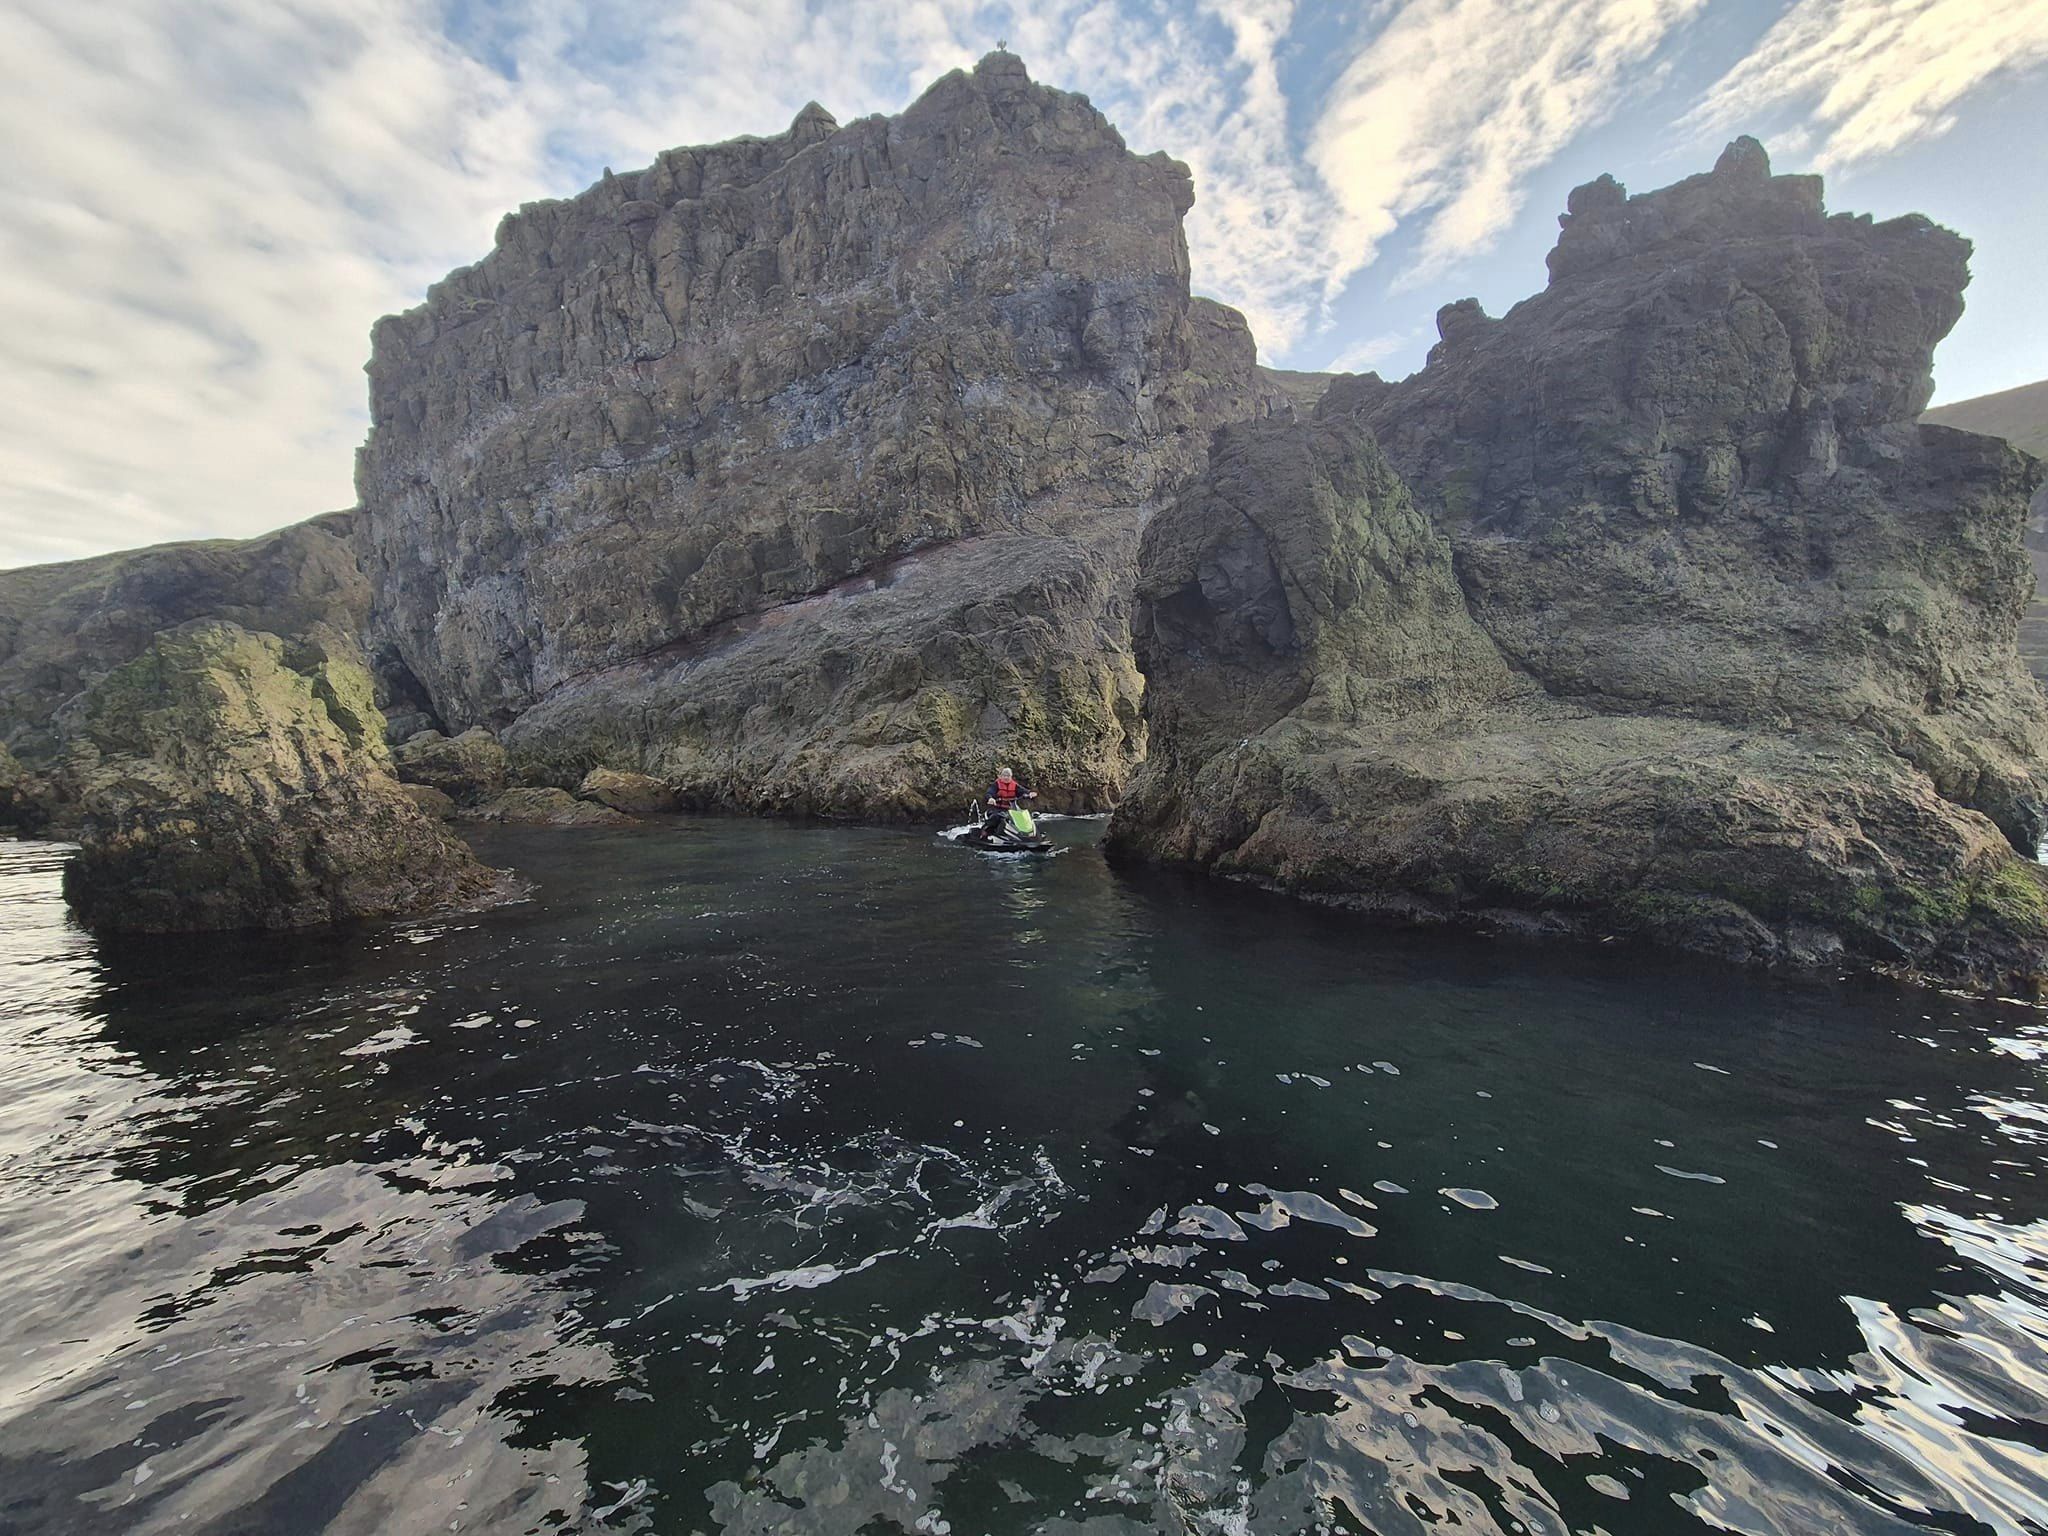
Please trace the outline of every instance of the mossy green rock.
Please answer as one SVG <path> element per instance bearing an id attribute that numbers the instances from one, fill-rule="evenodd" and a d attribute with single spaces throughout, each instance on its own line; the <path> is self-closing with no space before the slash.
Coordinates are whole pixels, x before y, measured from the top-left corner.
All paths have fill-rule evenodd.
<path id="1" fill-rule="evenodd" d="M 369 681 L 357 664 L 225 622 L 205 620 L 161 632 L 137 657 L 102 677 L 64 711 L 66 788 L 84 811 L 80 850 L 66 871 L 65 895 L 82 921 L 96 930 L 156 932 L 295 927 L 420 911 L 479 898 L 494 888 L 495 876 L 407 798 L 389 771 L 368 699 Z"/>
<path id="2" fill-rule="evenodd" d="M 33 769 L 47 769 L 62 753 L 57 716 L 67 703 L 108 672 L 141 654 L 161 631 L 202 619 L 221 619 L 252 630 L 311 642 L 323 652 L 363 661 L 356 639 L 370 612 L 370 590 L 350 544 L 351 515 L 337 512 L 248 540 L 209 540 L 169 544 L 78 560 L 0 571 L 0 740 Z M 345 705 L 361 714 L 376 708 L 369 681 L 357 671 L 361 697 Z"/>

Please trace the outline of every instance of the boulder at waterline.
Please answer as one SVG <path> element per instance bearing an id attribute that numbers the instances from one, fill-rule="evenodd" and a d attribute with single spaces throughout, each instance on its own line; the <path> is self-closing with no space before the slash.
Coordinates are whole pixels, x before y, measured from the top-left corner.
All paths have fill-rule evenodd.
<path id="1" fill-rule="evenodd" d="M 632 818 L 598 802 L 578 798 L 556 787 L 513 787 L 484 804 L 471 809 L 458 810 L 457 817 L 463 820 L 526 826 L 583 827 L 631 825 Z"/>
<path id="2" fill-rule="evenodd" d="M 598 803 L 626 815 L 656 814 L 676 811 L 680 806 L 680 798 L 668 784 L 651 776 L 606 768 L 596 768 L 585 776 L 576 792 L 578 798 Z"/>
<path id="3" fill-rule="evenodd" d="M 481 899 L 499 879 L 408 799 L 390 772 L 368 674 L 355 661 L 209 619 L 162 632 L 135 658 L 99 679 L 65 710 L 67 792 L 83 810 L 82 846 L 65 873 L 65 895 L 82 921 L 97 930 L 153 932 L 300 927 L 348 919 L 411 913 Z"/>
<path id="4" fill-rule="evenodd" d="M 495 799 L 505 791 L 510 780 L 507 753 L 490 731 L 482 727 L 473 727 L 452 739 L 434 731 L 419 732 L 391 750 L 396 772 L 403 782 L 437 789 L 459 805 L 476 807 Z"/>

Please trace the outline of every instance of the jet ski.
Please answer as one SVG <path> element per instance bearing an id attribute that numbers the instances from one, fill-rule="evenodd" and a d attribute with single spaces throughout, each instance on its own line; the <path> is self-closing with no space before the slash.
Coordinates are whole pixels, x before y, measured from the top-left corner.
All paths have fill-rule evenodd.
<path id="1" fill-rule="evenodd" d="M 1021 804 L 992 815 L 986 815 L 978 808 L 969 808 L 975 825 L 957 839 L 961 845 L 992 853 L 1011 854 L 1049 854 L 1056 846 L 1039 831 L 1034 816 Z"/>

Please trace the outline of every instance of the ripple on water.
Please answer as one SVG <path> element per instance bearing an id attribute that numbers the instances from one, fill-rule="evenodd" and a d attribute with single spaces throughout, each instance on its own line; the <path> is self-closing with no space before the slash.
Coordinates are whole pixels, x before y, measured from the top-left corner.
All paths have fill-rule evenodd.
<path id="1" fill-rule="evenodd" d="M 2039 1530 L 2048 1461 L 2048 1263 L 2037 1015 L 1925 1019 L 1889 1033 L 1839 1001 L 1739 987 L 1709 1035 L 1647 1026 L 1674 990 L 1696 1014 L 1712 990 L 1555 974 L 1396 949 L 1172 887 L 1150 905 L 1085 855 L 1002 875 L 916 836 L 710 824 L 675 843 L 607 841 L 602 901 L 560 838 L 509 843 L 540 875 L 533 901 L 408 940 L 211 960 L 205 988 L 120 973 L 53 904 L 61 850 L 0 859 L 0 902 L 27 986 L 0 1000 L 9 1100 L 0 1124 L 0 1483 L 24 1529 L 609 1529 L 1057 1536 L 1449 1529 L 1494 1532 Z"/>

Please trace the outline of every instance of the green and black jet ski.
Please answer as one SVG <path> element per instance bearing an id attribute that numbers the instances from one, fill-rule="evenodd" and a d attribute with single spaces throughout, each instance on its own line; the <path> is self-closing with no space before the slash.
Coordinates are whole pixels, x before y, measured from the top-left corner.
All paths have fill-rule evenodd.
<path id="1" fill-rule="evenodd" d="M 1030 811 L 1020 804 L 1006 810 L 986 813 L 975 807 L 972 813 L 977 820 L 973 828 L 959 837 L 960 844 L 987 852 L 1006 854 L 1049 854 L 1056 846 L 1040 832 Z"/>

